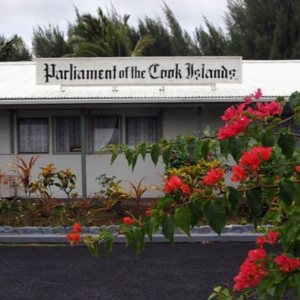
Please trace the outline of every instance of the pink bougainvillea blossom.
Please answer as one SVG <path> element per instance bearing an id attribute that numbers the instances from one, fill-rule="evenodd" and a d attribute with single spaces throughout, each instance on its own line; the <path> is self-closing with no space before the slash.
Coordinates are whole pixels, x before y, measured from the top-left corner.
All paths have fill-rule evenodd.
<path id="1" fill-rule="evenodd" d="M 300 264 L 299 258 L 295 258 L 293 259 L 283 253 L 283 254 L 274 258 L 274 262 L 279 266 L 281 271 L 288 273 L 294 271 L 298 269 Z"/>
<path id="2" fill-rule="evenodd" d="M 262 278 L 263 278 L 269 274 L 265 269 L 265 259 L 267 258 L 267 254 L 263 247 L 255 250 L 251 250 L 248 252 L 248 256 L 242 265 L 241 265 L 239 274 L 234 278 L 235 283 L 234 288 L 238 291 L 242 290 L 249 287 L 257 287 Z"/>
<path id="3" fill-rule="evenodd" d="M 210 169 L 212 170 L 208 171 L 204 178 L 203 183 L 205 185 L 213 185 L 217 182 L 223 179 L 224 175 L 224 170 Z"/>
<path id="4" fill-rule="evenodd" d="M 248 174 L 246 170 L 242 166 L 238 165 L 237 165 L 232 168 L 233 173 L 233 177 L 232 175 L 231 180 L 237 182 L 244 181 L 248 178 Z"/>

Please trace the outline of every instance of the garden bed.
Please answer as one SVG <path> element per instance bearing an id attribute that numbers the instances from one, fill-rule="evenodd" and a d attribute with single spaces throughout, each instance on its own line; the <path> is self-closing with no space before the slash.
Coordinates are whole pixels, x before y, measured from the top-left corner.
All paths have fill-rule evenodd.
<path id="1" fill-rule="evenodd" d="M 76 221 L 87 227 L 96 226 L 101 226 L 118 225 L 122 223 L 124 216 L 133 216 L 138 219 L 145 217 L 146 211 L 156 206 L 158 199 L 154 198 L 143 198 L 138 205 L 133 199 L 126 199 L 108 209 L 101 202 L 79 199 L 72 201 L 64 199 L 54 199 L 53 201 L 43 202 L 39 200 L 16 199 L 12 200 L 3 198 L 0 202 L 0 226 L 21 227 L 67 227 L 72 226 Z M 249 223 L 247 218 L 248 212 L 246 205 L 242 205 L 236 218 L 227 212 L 227 225 L 237 224 L 240 225 L 245 225 Z M 208 224 L 203 218 L 198 224 L 198 226 L 204 226 Z"/>

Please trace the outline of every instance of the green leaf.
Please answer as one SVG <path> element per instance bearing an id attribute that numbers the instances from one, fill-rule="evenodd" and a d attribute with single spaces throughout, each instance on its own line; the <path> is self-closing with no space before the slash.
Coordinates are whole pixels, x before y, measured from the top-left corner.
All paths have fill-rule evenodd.
<path id="1" fill-rule="evenodd" d="M 263 189 L 264 196 L 266 197 L 269 203 L 271 203 L 274 199 L 277 192 L 277 187 L 275 188 L 269 188 Z"/>
<path id="2" fill-rule="evenodd" d="M 151 241 L 152 241 L 154 229 L 155 229 L 156 220 L 154 218 L 147 216 L 145 219 L 145 227 L 146 233 L 150 240 Z"/>
<path id="3" fill-rule="evenodd" d="M 289 134 L 283 134 L 281 132 L 278 140 L 278 144 L 282 151 L 282 154 L 288 158 L 292 158 L 295 149 L 296 143 L 296 141 L 294 136 Z"/>
<path id="4" fill-rule="evenodd" d="M 116 149 L 111 149 L 112 153 L 111 162 L 111 166 L 113 164 L 116 159 L 118 155 L 118 150 Z"/>
<path id="5" fill-rule="evenodd" d="M 146 144 L 145 142 L 138 145 L 138 150 L 142 157 L 145 162 L 146 155 L 148 148 L 147 142 Z"/>
<path id="6" fill-rule="evenodd" d="M 275 142 L 275 137 L 274 126 L 268 126 L 261 134 L 261 138 L 262 146 L 265 147 L 273 147 Z"/>
<path id="7" fill-rule="evenodd" d="M 106 148 L 102 148 L 102 150 L 101 148 L 98 154 L 100 155 L 98 156 L 101 156 L 107 152 L 107 149 Z"/>
<path id="8" fill-rule="evenodd" d="M 163 161 L 165 165 L 168 165 L 170 161 L 171 157 L 172 147 L 172 145 L 170 145 L 166 146 L 163 150 Z"/>
<path id="9" fill-rule="evenodd" d="M 294 183 L 292 181 L 286 180 L 287 181 L 280 182 L 279 185 L 279 193 L 278 195 L 280 200 L 284 202 L 287 206 L 290 206 L 292 203 L 295 196 L 297 192 L 297 190 Z"/>
<path id="10" fill-rule="evenodd" d="M 267 276 L 263 278 L 262 278 L 260 282 L 259 283 L 258 290 L 259 294 L 257 295 L 261 296 L 268 290 L 270 286 L 272 286 L 274 280 L 271 276 Z"/>
<path id="11" fill-rule="evenodd" d="M 113 239 L 108 239 L 104 244 L 104 246 L 105 254 L 108 255 L 111 253 L 113 248 L 112 249 L 113 243 Z"/>
<path id="12" fill-rule="evenodd" d="M 293 247 L 293 251 L 292 251 L 294 256 L 299 257 L 300 255 L 300 241 L 295 241 Z"/>
<path id="13" fill-rule="evenodd" d="M 177 204 L 176 203 L 174 199 L 171 195 L 166 195 L 160 199 L 157 205 L 157 209 L 160 210 L 164 209 L 167 205 L 173 204 Z"/>
<path id="14" fill-rule="evenodd" d="M 86 243 L 87 246 L 89 251 L 93 257 L 99 257 L 98 246 L 98 242 L 93 242 L 95 243 Z"/>
<path id="15" fill-rule="evenodd" d="M 229 138 L 228 140 L 228 144 L 230 152 L 235 161 L 238 163 L 238 162 L 242 155 L 243 151 L 245 151 L 246 147 L 246 142 L 244 137 L 238 137 L 234 138 Z"/>
<path id="16" fill-rule="evenodd" d="M 191 217 L 191 213 L 189 207 L 185 206 L 186 207 L 181 207 L 175 210 L 175 218 L 178 226 L 190 237 Z"/>
<path id="17" fill-rule="evenodd" d="M 155 143 L 151 145 L 151 149 L 150 153 L 152 161 L 154 164 L 156 166 L 158 162 L 160 153 L 160 148 L 159 144 Z"/>
<path id="18" fill-rule="evenodd" d="M 202 206 L 203 206 L 201 202 L 197 200 L 193 200 L 189 205 L 189 208 L 191 212 L 191 225 L 192 227 L 196 226 L 199 220 L 203 215 L 203 211 Z"/>
<path id="19" fill-rule="evenodd" d="M 257 226 L 257 217 L 262 213 L 263 207 L 263 198 L 262 191 L 256 189 L 246 190 L 247 206 L 248 204 L 251 219 L 254 221 L 254 225 Z"/>
<path id="20" fill-rule="evenodd" d="M 162 232 L 166 239 L 171 243 L 175 242 L 174 241 L 174 233 L 177 228 L 178 228 L 176 222 L 174 215 L 166 215 L 161 219 Z"/>
<path id="21" fill-rule="evenodd" d="M 297 191 L 295 195 L 294 201 L 295 201 L 297 206 L 300 207 L 300 183 L 295 183 L 295 187 Z"/>
<path id="22" fill-rule="evenodd" d="M 283 280 L 278 284 L 276 285 L 275 290 L 274 296 L 274 300 L 277 300 L 281 298 L 285 293 L 289 283 L 289 281 L 287 278 Z"/>
<path id="23" fill-rule="evenodd" d="M 137 153 L 134 153 L 132 160 L 132 171 L 133 171 L 136 165 L 138 159 L 139 153 L 140 152 L 135 152 Z"/>
<path id="24" fill-rule="evenodd" d="M 206 139 L 202 141 L 201 148 L 201 152 L 202 156 L 206 161 L 209 151 L 210 139 Z"/>
<path id="25" fill-rule="evenodd" d="M 219 140 L 220 144 L 221 153 L 227 160 L 227 158 L 230 153 L 229 144 L 228 140 Z"/>
<path id="26" fill-rule="evenodd" d="M 130 166 L 132 162 L 133 158 L 133 153 L 132 149 L 128 148 L 127 148 L 124 153 L 125 155 L 125 157 L 128 163 L 128 166 Z"/>
<path id="27" fill-rule="evenodd" d="M 298 127 L 300 127 L 300 115 L 296 115 L 298 116 L 295 116 L 294 120 L 294 124 Z"/>
<path id="28" fill-rule="evenodd" d="M 133 232 L 131 231 L 128 232 L 127 231 L 125 235 L 126 239 L 126 247 L 127 247 L 132 244 L 133 240 Z"/>
<path id="29" fill-rule="evenodd" d="M 226 196 L 229 206 L 230 212 L 232 212 L 234 216 L 237 216 L 238 214 L 238 210 L 240 205 L 240 201 L 243 195 L 243 193 L 239 191 L 232 187 L 227 187 L 227 192 L 225 196 Z"/>
<path id="30" fill-rule="evenodd" d="M 204 215 L 208 222 L 211 228 L 219 235 L 220 235 L 226 223 L 226 217 L 223 202 L 224 201 L 215 199 L 217 200 L 207 201 L 204 206 Z"/>
<path id="31" fill-rule="evenodd" d="M 139 228 L 138 228 L 133 231 L 133 247 L 136 254 L 140 254 L 144 248 L 145 246 L 145 228 L 143 227 Z"/>
<path id="32" fill-rule="evenodd" d="M 166 145 L 168 144 L 168 140 L 164 138 L 163 137 L 160 141 L 160 144 L 165 146 Z"/>
<path id="33" fill-rule="evenodd" d="M 186 152 L 185 151 L 185 138 L 184 140 L 183 136 L 176 136 L 176 146 L 178 150 L 182 153 Z"/>
<path id="34" fill-rule="evenodd" d="M 300 299 L 300 274 L 299 273 L 291 275 L 290 280 L 291 285 L 294 287 L 297 299 Z"/>
<path id="35" fill-rule="evenodd" d="M 281 213 L 279 213 L 275 211 L 268 211 L 264 217 L 263 220 L 263 224 L 268 224 L 268 223 L 270 220 L 279 223 L 281 222 Z"/>
<path id="36" fill-rule="evenodd" d="M 196 160 L 198 160 L 200 149 L 201 141 L 202 140 L 195 137 L 188 137 L 186 141 L 186 148 L 189 155 L 191 159 Z"/>
<path id="37" fill-rule="evenodd" d="M 300 93 L 296 91 L 297 92 L 292 93 L 290 97 L 289 98 L 289 104 L 291 108 L 295 108 L 295 107 L 300 105 Z"/>

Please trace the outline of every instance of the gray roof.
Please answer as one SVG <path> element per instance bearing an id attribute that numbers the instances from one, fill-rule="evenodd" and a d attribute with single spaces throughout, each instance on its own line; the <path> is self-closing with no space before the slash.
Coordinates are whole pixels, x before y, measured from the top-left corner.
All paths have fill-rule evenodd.
<path id="1" fill-rule="evenodd" d="M 211 100 L 222 102 L 238 101 L 259 88 L 261 88 L 264 100 L 268 100 L 277 96 L 283 96 L 287 97 L 293 92 L 300 88 L 300 60 L 287 60 L 283 61 L 243 61 L 243 83 L 239 84 L 217 84 L 215 90 L 210 86 L 199 85 L 195 86 L 118 86 L 115 91 L 112 87 L 105 86 L 83 87 L 66 87 L 62 90 L 60 86 L 40 86 L 36 85 L 36 69 L 35 62 L 18 62 L 0 63 L 0 104 L 24 104 L 36 103 L 40 104 L 47 103 L 136 103 L 183 103 L 208 102 Z"/>

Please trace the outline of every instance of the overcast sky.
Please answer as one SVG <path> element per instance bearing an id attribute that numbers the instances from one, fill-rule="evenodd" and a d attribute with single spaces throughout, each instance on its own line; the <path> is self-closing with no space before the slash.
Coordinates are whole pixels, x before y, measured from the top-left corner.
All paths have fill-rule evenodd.
<path id="1" fill-rule="evenodd" d="M 122 14 L 130 14 L 129 24 L 135 25 L 138 19 L 146 15 L 150 17 L 154 17 L 159 16 L 163 20 L 162 6 L 163 4 L 162 0 L 0 0 L 0 34 L 8 38 L 15 34 L 20 35 L 31 48 L 31 40 L 33 29 L 38 25 L 57 24 L 61 29 L 65 30 L 67 22 L 75 20 L 74 4 L 78 8 L 80 13 L 87 13 L 96 14 L 96 10 L 99 6 L 104 10 L 112 5 Z M 171 8 L 182 27 L 191 33 L 201 24 L 203 24 L 203 16 L 207 17 L 214 24 L 222 27 L 224 15 L 227 9 L 227 0 L 166 0 L 167 5 Z"/>

